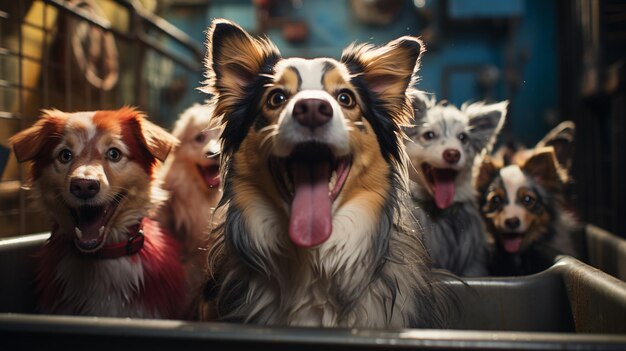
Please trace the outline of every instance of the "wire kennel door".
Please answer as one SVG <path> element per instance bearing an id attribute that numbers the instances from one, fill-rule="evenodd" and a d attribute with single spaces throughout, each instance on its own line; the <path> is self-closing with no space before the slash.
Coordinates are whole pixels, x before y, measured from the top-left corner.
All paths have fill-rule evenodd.
<path id="1" fill-rule="evenodd" d="M 195 89 L 201 79 L 202 46 L 170 23 L 147 11 L 137 1 L 110 0 L 106 1 L 86 0 L 69 1 L 57 0 L 20 0 L 16 1 L 1 1 L 0 11 L 0 237 L 24 234 L 48 230 L 49 225 L 31 203 L 26 186 L 26 168 L 18 166 L 8 147 L 7 141 L 10 136 L 34 123 L 43 109 L 52 108 L 69 111 L 116 109 L 124 105 L 136 106 L 147 114 L 151 120 L 166 127 L 187 103 L 183 102 Z"/>

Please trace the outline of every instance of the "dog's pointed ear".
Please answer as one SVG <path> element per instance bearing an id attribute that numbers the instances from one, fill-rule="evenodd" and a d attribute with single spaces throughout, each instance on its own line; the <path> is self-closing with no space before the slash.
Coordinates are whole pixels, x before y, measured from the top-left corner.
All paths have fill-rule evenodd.
<path id="1" fill-rule="evenodd" d="M 469 117 L 470 137 L 472 144 L 477 151 L 483 151 L 490 152 L 492 147 L 495 142 L 496 137 L 502 128 L 505 122 L 507 112 L 508 100 L 493 104 L 485 104 L 481 102 L 470 104 L 463 104 L 461 110 Z"/>
<path id="2" fill-rule="evenodd" d="M 208 31 L 206 43 L 207 47 L 207 55 L 205 63 L 206 73 L 205 92 L 212 93 L 223 98 L 231 97 L 233 94 L 241 96 L 246 87 L 250 85 L 260 73 L 265 73 L 269 61 L 275 62 L 280 58 L 280 54 L 276 46 L 267 39 L 256 39 L 251 36 L 243 29 L 234 23 L 224 19 L 216 19 L 212 23 Z"/>
<path id="3" fill-rule="evenodd" d="M 571 167 L 574 150 L 575 131 L 576 131 L 575 123 L 571 121 L 564 121 L 558 125 L 553 129 L 538 143 L 536 147 L 540 148 L 549 146 L 553 147 L 557 159 L 559 163 L 565 170 L 569 170 Z"/>
<path id="4" fill-rule="evenodd" d="M 144 119 L 141 122 L 141 129 L 143 136 L 143 142 L 149 152 L 157 159 L 164 162 L 171 150 L 179 144 L 178 139 L 160 127 Z"/>
<path id="5" fill-rule="evenodd" d="M 381 47 L 375 47 L 371 45 L 357 45 L 353 44 L 344 50 L 340 61 L 346 65 L 353 76 L 362 75 L 368 89 L 374 92 L 381 101 L 390 101 L 390 105 L 397 104 L 398 99 L 406 99 L 406 92 L 408 88 L 416 83 L 421 55 L 425 51 L 423 42 L 417 37 L 405 36 L 392 41 Z"/>
<path id="6" fill-rule="evenodd" d="M 280 54 L 276 46 L 267 39 L 256 39 L 252 37 L 240 27 L 233 23 L 223 19 L 218 19 L 213 21 L 208 31 L 207 39 L 206 79 L 201 90 L 212 95 L 215 103 L 214 114 L 224 126 L 222 136 L 224 152 L 228 154 L 238 149 L 257 115 L 266 84 L 270 82 L 274 71 L 274 66 L 280 59 Z"/>
<path id="7" fill-rule="evenodd" d="M 421 55 L 424 50 L 424 46 L 421 40 L 415 37 L 404 36 L 381 47 L 366 44 L 360 45 L 352 44 L 343 51 L 340 62 L 346 66 L 351 76 L 351 82 L 358 90 L 363 102 L 364 115 L 376 133 L 383 155 L 400 161 L 402 157 L 399 145 L 400 136 L 404 133 L 400 128 L 410 126 L 413 115 L 412 107 L 407 94 L 407 89 L 416 83 Z"/>
<path id="8" fill-rule="evenodd" d="M 545 147 L 536 150 L 526 161 L 522 167 L 523 171 L 530 175 L 533 179 L 549 189 L 556 191 L 560 190 L 567 181 L 567 174 L 560 166 L 557 159 L 553 147 Z"/>
<path id="9" fill-rule="evenodd" d="M 481 194 L 485 193 L 489 185 L 496 176 L 502 167 L 495 159 L 489 156 L 486 156 L 480 165 L 479 170 L 476 176 L 475 181 L 475 187 L 477 191 Z"/>
<path id="10" fill-rule="evenodd" d="M 32 160 L 37 157 L 47 143 L 53 139 L 60 139 L 61 135 L 67 116 L 63 112 L 56 110 L 45 110 L 40 119 L 32 126 L 18 133 L 9 139 L 9 143 L 12 147 L 16 156 L 17 161 L 21 163 L 27 161 Z"/>
<path id="11" fill-rule="evenodd" d="M 413 122 L 418 123 L 423 120 L 427 113 L 428 109 L 432 108 L 435 104 L 435 98 L 433 94 L 429 96 L 426 92 L 415 89 L 410 89 L 407 91 L 413 110 Z"/>

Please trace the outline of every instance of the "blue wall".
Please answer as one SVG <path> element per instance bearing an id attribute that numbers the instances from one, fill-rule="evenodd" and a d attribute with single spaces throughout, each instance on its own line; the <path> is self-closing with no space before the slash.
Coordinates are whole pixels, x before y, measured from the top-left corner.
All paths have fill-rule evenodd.
<path id="1" fill-rule="evenodd" d="M 530 0 L 486 0 L 474 1 L 448 0 L 448 14 L 457 18 L 485 18 L 498 19 L 513 15 L 519 18 L 517 29 L 512 36 L 503 20 L 499 25 L 471 26 L 444 28 L 445 24 L 441 23 L 442 35 L 437 45 L 430 47 L 423 58 L 419 88 L 435 93 L 441 98 L 447 85 L 447 99 L 458 105 L 465 101 L 483 99 L 484 95 L 476 81 L 476 68 L 490 67 L 499 73 L 499 78 L 491 96 L 492 100 L 512 99 L 507 131 L 527 143 L 534 143 L 545 134 L 553 122 L 546 120 L 546 116 L 556 116 L 558 101 L 556 23 L 556 6 L 554 1 Z M 407 0 L 399 17 L 390 26 L 380 27 L 364 25 L 353 15 L 349 1 L 325 0 L 310 1 L 303 0 L 301 7 L 293 10 L 292 15 L 308 22 L 310 35 L 306 44 L 292 45 L 284 41 L 278 30 L 271 30 L 268 34 L 281 50 L 284 56 L 314 57 L 318 56 L 339 57 L 343 48 L 353 41 L 383 44 L 402 35 L 419 35 L 424 26 L 424 22 L 420 22 L 413 1 Z M 213 18 L 224 17 L 234 21 L 251 31 L 255 30 L 255 15 L 250 1 L 213 1 L 204 15 L 197 13 L 187 16 L 172 16 L 168 19 L 200 42 L 204 41 L 204 31 Z M 507 58 L 512 51 L 515 65 L 519 68 L 519 88 L 513 91 L 505 81 Z M 433 11 L 443 11 L 438 0 L 425 0 L 425 7 Z M 193 98 L 203 99 L 202 95 L 193 92 Z"/>

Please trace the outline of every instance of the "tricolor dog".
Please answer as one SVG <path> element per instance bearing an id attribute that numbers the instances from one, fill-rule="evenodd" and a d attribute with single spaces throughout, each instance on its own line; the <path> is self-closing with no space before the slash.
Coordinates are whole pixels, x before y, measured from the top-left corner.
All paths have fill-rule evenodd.
<path id="1" fill-rule="evenodd" d="M 402 210 L 407 181 L 406 158 L 402 143 L 401 125 L 408 123 L 412 113 L 406 89 L 414 80 L 423 46 L 419 38 L 402 37 L 383 46 L 353 45 L 344 50 L 339 61 L 329 58 L 282 58 L 277 48 L 269 40 L 253 38 L 238 26 L 225 20 L 215 20 L 209 29 L 206 91 L 215 95 L 215 116 L 221 116 L 224 192 L 221 204 L 227 207 L 224 222 L 216 232 L 218 240 L 208 257 L 213 262 L 203 310 L 221 319 L 275 325 L 368 327 L 439 326 L 444 318 L 437 302 L 442 297 L 440 284 L 430 269 L 428 256 L 420 240 L 420 235 L 404 223 L 411 217 Z"/>
<path id="2" fill-rule="evenodd" d="M 572 161 L 575 125 L 567 120 L 554 129 L 532 149 L 510 150 L 506 152 L 499 151 L 496 156 L 507 154 L 506 158 L 494 157 L 486 158 L 482 164 L 476 181 L 481 209 L 488 230 L 494 241 L 493 255 L 490 266 L 491 273 L 497 275 L 516 275 L 536 273 L 552 263 L 552 255 L 561 254 L 576 255 L 571 239 L 571 232 L 577 225 L 575 218 L 565 208 L 565 191 L 569 181 L 568 171 Z"/>

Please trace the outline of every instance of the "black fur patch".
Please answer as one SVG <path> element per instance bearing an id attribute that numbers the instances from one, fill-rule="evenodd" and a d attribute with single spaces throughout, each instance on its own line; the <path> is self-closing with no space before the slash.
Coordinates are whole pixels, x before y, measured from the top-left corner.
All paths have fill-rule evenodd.
<path id="1" fill-rule="evenodd" d="M 275 64 L 280 60 L 280 56 L 273 55 L 267 58 L 259 74 L 253 79 L 251 83 L 244 87 L 244 93 L 231 108 L 229 113 L 224 116 L 225 125 L 221 137 L 223 144 L 223 151 L 227 154 L 231 154 L 237 151 L 239 147 L 247 135 L 248 131 L 257 118 L 263 118 L 261 115 L 262 98 L 265 90 L 265 85 L 273 81 L 268 77 L 261 74 L 272 74 Z"/>
<path id="2" fill-rule="evenodd" d="M 402 162 L 401 155 L 401 147 L 398 138 L 398 133 L 400 133 L 400 128 L 394 121 L 381 99 L 369 88 L 367 83 L 362 75 L 356 75 L 352 77 L 351 82 L 356 88 L 363 102 L 362 110 L 365 118 L 371 125 L 377 137 L 380 146 L 381 152 L 386 161 L 389 162 L 393 159 L 400 163 Z M 348 54 L 343 57 L 341 61 L 347 66 L 351 74 L 362 73 L 364 70 L 362 65 L 354 55 Z"/>

